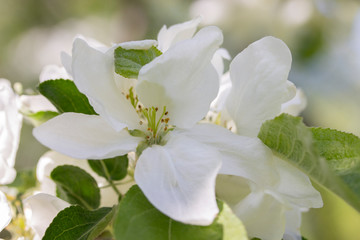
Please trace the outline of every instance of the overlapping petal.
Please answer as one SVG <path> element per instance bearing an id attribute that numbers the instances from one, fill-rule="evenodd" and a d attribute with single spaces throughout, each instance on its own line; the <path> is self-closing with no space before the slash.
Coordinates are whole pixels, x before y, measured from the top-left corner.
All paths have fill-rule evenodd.
<path id="1" fill-rule="evenodd" d="M 281 198 L 285 199 L 288 203 L 296 206 L 299 208 L 306 208 L 304 209 L 313 208 L 319 208 L 323 206 L 322 198 L 320 194 L 312 185 L 310 181 L 308 176 L 295 167 L 289 163 L 275 156 L 274 155 L 274 159 L 277 171 L 279 173 L 280 179 L 279 185 L 276 186 L 276 195 L 281 194 Z"/>
<path id="2" fill-rule="evenodd" d="M 286 211 L 285 216 L 286 220 L 285 231 L 283 238 L 283 240 L 302 240 L 301 233 L 300 235 L 301 217 L 301 210 L 296 208 Z"/>
<path id="3" fill-rule="evenodd" d="M 40 83 L 46 81 L 46 80 L 59 79 L 72 79 L 72 78 L 64 67 L 60 67 L 56 65 L 46 65 L 42 70 L 40 74 L 39 79 Z"/>
<path id="4" fill-rule="evenodd" d="M 167 28 L 165 24 L 161 29 L 158 34 L 158 40 L 159 44 L 158 46 L 159 50 L 163 52 L 167 51 L 170 47 L 179 42 L 184 40 L 189 39 L 193 36 L 197 28 L 201 21 L 200 17 L 194 19 L 180 24 L 172 25 L 172 26 L 168 28 Z"/>
<path id="5" fill-rule="evenodd" d="M 233 211 L 240 217 L 243 224 L 244 224 L 249 236 L 252 237 L 257 237 L 263 240 L 277 240 L 282 239 L 285 229 L 285 215 L 286 207 L 280 202 L 272 196 L 262 191 L 257 191 L 253 189 L 253 191 L 249 195 L 236 205 L 232 207 Z"/>
<path id="6" fill-rule="evenodd" d="M 135 170 L 135 179 L 137 183 L 149 200 L 155 207 L 168 216 L 178 221 L 191 224 L 204 225 L 210 225 L 218 212 L 215 196 L 215 179 L 218 171 L 221 165 L 221 157 L 215 149 L 213 148 L 187 137 L 182 134 L 172 133 L 170 138 L 165 146 L 154 145 L 148 148 L 143 152 L 138 161 Z"/>
<path id="7" fill-rule="evenodd" d="M 138 143 L 142 139 L 130 136 L 127 130 L 120 131 L 116 131 L 103 119 L 99 116 L 95 115 L 88 115 L 76 113 L 64 113 L 44 123 L 33 130 L 33 135 L 44 145 L 61 153 L 75 158 L 86 159 L 103 159 L 126 154 L 131 151 L 134 151 Z"/>
<path id="8" fill-rule="evenodd" d="M 286 102 L 281 105 L 281 112 L 290 114 L 294 116 L 298 116 L 305 108 L 307 104 L 307 102 L 306 97 L 304 93 L 301 89 L 298 89 L 297 88 L 295 97 L 290 100 Z"/>
<path id="9" fill-rule="evenodd" d="M 86 95 L 97 113 L 109 122 L 116 131 L 119 131 L 125 127 L 134 128 L 138 127 L 138 117 L 133 107 L 130 103 L 117 87 L 114 78 L 114 63 L 113 48 L 111 48 L 105 53 L 93 48 L 83 39 L 76 38 L 73 45 L 72 62 L 72 72 L 75 83 L 79 90 Z"/>
<path id="10" fill-rule="evenodd" d="M 217 125 L 209 124 L 198 124 L 184 133 L 187 135 L 187 136 L 200 142 L 209 145 L 218 150 L 221 154 L 222 162 L 222 168 L 218 173 L 223 174 L 240 176 L 257 182 L 260 185 L 275 183 L 280 179 L 274 167 L 273 156 L 271 150 L 266 147 L 259 139 L 236 135 L 227 129 Z"/>
<path id="11" fill-rule="evenodd" d="M 140 101 L 148 107 L 155 106 L 161 108 L 166 105 L 169 112 L 170 123 L 182 128 L 187 128 L 192 126 L 206 115 L 211 101 L 215 98 L 218 91 L 219 83 L 218 77 L 216 71 L 211 63 L 212 56 L 222 42 L 223 38 L 221 31 L 215 27 L 206 27 L 201 30 L 191 39 L 180 42 L 142 68 L 139 73 L 139 81 L 136 88 Z"/>
<path id="12" fill-rule="evenodd" d="M 230 66 L 230 75 L 233 87 L 227 100 L 227 109 L 236 123 L 239 135 L 256 136 L 263 122 L 274 117 L 280 113 L 281 108 L 281 104 L 295 96 L 295 90 L 294 85 L 287 81 L 288 76 L 291 64 L 291 54 L 285 43 L 280 40 L 273 37 L 266 37 L 252 44 L 234 58 Z"/>
<path id="13" fill-rule="evenodd" d="M 33 229 L 40 239 L 44 236 L 46 230 L 52 221 L 60 211 L 70 206 L 70 204 L 54 196 L 48 194 L 40 193 L 27 198 L 24 201 L 24 208 L 25 216 L 30 227 Z"/>

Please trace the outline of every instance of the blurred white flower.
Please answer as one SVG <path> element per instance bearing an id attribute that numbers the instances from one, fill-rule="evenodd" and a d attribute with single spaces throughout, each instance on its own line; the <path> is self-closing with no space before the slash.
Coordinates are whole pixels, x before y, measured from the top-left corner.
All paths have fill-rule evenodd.
<path id="1" fill-rule="evenodd" d="M 0 79 L 0 184 L 9 184 L 14 180 L 16 176 L 16 172 L 14 168 L 17 149 L 19 144 L 21 127 L 22 125 L 22 115 L 18 111 L 18 96 L 14 93 L 12 89 L 9 81 L 5 79 Z"/>
<path id="2" fill-rule="evenodd" d="M 52 195 L 41 193 L 34 195 L 27 198 L 23 201 L 25 215 L 27 224 L 34 230 L 35 234 L 34 239 L 41 239 L 44 235 L 46 230 L 50 224 L 59 212 L 64 209 L 70 206 L 70 204 Z"/>

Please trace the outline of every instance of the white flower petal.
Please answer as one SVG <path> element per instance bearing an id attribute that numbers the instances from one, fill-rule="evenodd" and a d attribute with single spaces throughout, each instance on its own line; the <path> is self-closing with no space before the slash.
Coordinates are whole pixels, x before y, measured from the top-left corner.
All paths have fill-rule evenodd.
<path id="1" fill-rule="evenodd" d="M 23 201 L 24 207 L 25 216 L 30 227 L 34 230 L 37 235 L 41 238 L 43 237 L 47 228 L 59 212 L 64 209 L 70 206 L 70 204 L 58 198 L 48 194 L 40 193 L 27 198 Z"/>
<path id="2" fill-rule="evenodd" d="M 201 17 L 199 17 L 192 20 L 182 23 L 174 25 L 173 25 L 168 28 L 167 28 L 165 24 L 161 29 L 158 34 L 158 38 L 159 46 L 158 45 L 159 50 L 163 52 L 167 51 L 170 47 L 179 42 L 188 39 L 192 38 L 197 28 L 201 21 Z"/>
<path id="3" fill-rule="evenodd" d="M 231 57 L 228 51 L 224 48 L 219 48 L 215 53 L 211 61 L 212 63 L 219 75 L 221 77 L 224 72 L 224 59 L 230 60 L 231 58 Z"/>
<path id="4" fill-rule="evenodd" d="M 276 194 L 281 194 L 281 198 L 284 198 L 288 202 L 300 208 L 319 208 L 323 206 L 323 202 L 320 194 L 312 185 L 310 181 L 308 176 L 295 167 L 285 161 L 274 156 L 275 164 L 280 177 L 279 185 L 276 186 Z"/>
<path id="5" fill-rule="evenodd" d="M 60 55 L 61 61 L 62 64 L 68 74 L 68 75 L 72 76 L 72 56 L 67 53 L 62 51 Z"/>
<path id="6" fill-rule="evenodd" d="M 16 171 L 14 167 L 7 164 L 7 160 L 9 159 L 4 159 L 4 158 L 0 156 L 0 184 L 8 184 L 14 181 L 16 177 Z"/>
<path id="7" fill-rule="evenodd" d="M 291 93 L 295 93 L 288 83 L 287 79 L 291 64 L 291 54 L 285 43 L 278 39 L 271 37 L 265 37 L 249 46 L 242 52 L 235 57 L 230 66 L 230 75 L 233 87 L 227 101 L 227 108 L 229 113 L 236 122 L 238 132 L 240 135 L 253 136 L 257 136 L 259 130 L 263 122 L 274 117 L 280 113 L 282 103 L 289 100 Z"/>
<path id="8" fill-rule="evenodd" d="M 134 150 L 141 139 L 130 136 L 127 130 L 117 132 L 104 120 L 100 116 L 94 115 L 89 115 L 74 113 L 65 113 L 49 120 L 33 130 L 33 135 L 44 145 L 61 153 L 75 158 L 86 159 L 103 159 L 126 154 L 129 152 Z"/>
<path id="9" fill-rule="evenodd" d="M 104 53 L 93 48 L 87 44 L 87 42 L 78 38 L 74 40 L 72 59 L 72 70 L 75 83 L 79 90 L 87 96 L 91 104 L 94 108 L 96 112 L 109 122 L 113 128 L 119 131 L 126 126 L 130 128 L 136 128 L 138 125 L 138 116 L 135 110 L 131 104 L 116 86 L 115 80 L 113 48 L 111 48 L 108 52 Z"/>
<path id="10" fill-rule="evenodd" d="M 301 89 L 297 89 L 295 97 L 290 100 L 286 102 L 281 105 L 281 112 L 287 113 L 292 115 L 294 116 L 298 116 L 305 108 L 307 104 L 307 102 L 306 97 L 304 93 Z"/>
<path id="11" fill-rule="evenodd" d="M 222 167 L 219 173 L 222 174 L 240 176 L 244 178 L 249 179 L 258 184 L 264 186 L 268 184 L 275 184 L 279 179 L 279 177 L 274 166 L 272 151 L 268 148 L 257 138 L 253 138 L 236 135 L 227 129 L 217 125 L 211 124 L 198 124 L 184 133 L 190 138 L 206 144 L 216 148 L 221 153 Z"/>
<path id="12" fill-rule="evenodd" d="M 46 65 L 42 70 L 39 77 L 40 83 L 46 81 L 46 80 L 61 79 L 72 79 L 67 72 L 67 71 L 64 67 L 60 67 L 56 65 Z"/>
<path id="13" fill-rule="evenodd" d="M 100 185 L 106 185 L 106 180 L 94 172 L 90 167 L 86 160 L 82 159 L 75 159 L 57 152 L 53 151 L 49 151 L 42 155 L 37 163 L 36 172 L 36 176 L 40 183 L 41 192 L 50 194 L 56 196 L 56 185 L 52 179 L 51 181 L 50 175 L 53 169 L 58 166 L 65 165 L 71 165 L 76 166 L 81 168 L 91 175 L 98 183 Z"/>
<path id="14" fill-rule="evenodd" d="M 223 119 L 224 112 L 227 112 L 226 107 L 226 101 L 230 93 L 232 86 L 232 85 L 229 73 L 226 73 L 221 77 L 219 91 L 217 96 L 212 102 L 210 106 L 210 109 L 213 111 L 217 112 L 221 112 L 222 117 Z"/>
<path id="15" fill-rule="evenodd" d="M 286 211 L 285 215 L 286 219 L 285 234 L 284 232 L 283 240 L 302 240 L 301 233 L 300 235 L 301 217 L 301 211 L 298 209 L 294 209 Z"/>
<path id="16" fill-rule="evenodd" d="M 165 146 L 154 145 L 148 148 L 143 152 L 138 161 L 135 170 L 135 180 L 146 196 L 153 205 L 162 212 L 173 219 L 184 223 L 200 225 L 210 225 L 218 212 L 215 196 L 215 179 L 221 164 L 220 156 L 214 149 L 187 137 L 171 133 L 170 139 Z"/>
<path id="17" fill-rule="evenodd" d="M 21 105 L 20 109 L 25 112 L 30 112 L 35 113 L 39 111 L 52 111 L 57 112 L 57 110 L 51 102 L 46 98 L 42 95 L 21 95 L 19 99 L 20 99 L 20 103 Z"/>
<path id="18" fill-rule="evenodd" d="M 285 209 L 284 205 L 279 202 L 271 196 L 261 191 L 252 191 L 245 199 L 235 206 L 233 206 L 233 210 L 237 216 L 241 219 L 242 223 L 244 224 L 248 234 L 251 238 L 256 237 L 260 238 L 263 240 L 277 240 L 281 239 L 285 230 Z"/>
<path id="19" fill-rule="evenodd" d="M 16 153 L 18 148 L 20 137 L 20 133 L 22 125 L 22 115 L 18 111 L 18 96 L 12 91 L 11 85 L 9 81 L 5 79 L 0 79 L 0 167 L 0 184 L 6 184 L 10 183 L 15 179 L 16 173 L 14 168 L 15 162 Z"/>
<path id="20" fill-rule="evenodd" d="M 12 215 L 11 210 L 6 197 L 3 192 L 0 191 L 0 232 L 9 224 L 12 218 Z"/>
<path id="21" fill-rule="evenodd" d="M 111 48 L 115 50 L 117 47 L 121 47 L 125 49 L 133 49 L 142 50 L 146 50 L 152 47 L 152 46 L 156 46 L 158 44 L 156 40 L 143 40 L 139 41 L 133 41 L 125 42 L 117 44 L 116 44 Z"/>
<path id="22" fill-rule="evenodd" d="M 182 128 L 186 128 L 190 127 L 205 116 L 209 108 L 210 103 L 217 96 L 219 81 L 216 71 L 210 62 L 213 55 L 216 50 L 222 42 L 222 33 L 217 27 L 207 27 L 199 31 L 193 39 L 182 41 L 148 64 L 141 68 L 139 75 L 139 82 L 136 88 L 140 101 L 147 107 L 155 106 L 162 109 L 165 104 L 169 113 L 170 123 Z"/>

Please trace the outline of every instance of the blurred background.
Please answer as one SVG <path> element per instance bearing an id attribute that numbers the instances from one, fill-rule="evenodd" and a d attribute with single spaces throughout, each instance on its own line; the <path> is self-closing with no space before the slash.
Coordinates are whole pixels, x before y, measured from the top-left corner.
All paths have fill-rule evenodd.
<path id="1" fill-rule="evenodd" d="M 0 77 L 22 83 L 27 92 L 35 92 L 41 69 L 48 64 L 60 64 L 60 51 L 71 52 L 72 39 L 78 34 L 94 38 L 106 44 L 131 40 L 140 40 L 146 38 L 156 39 L 157 33 L 164 24 L 168 26 L 185 21 L 202 14 L 204 25 L 217 25 L 224 31 L 224 46 L 233 57 L 252 42 L 268 35 L 281 38 L 289 47 L 294 57 L 289 79 L 305 92 L 309 103 L 303 114 L 306 125 L 334 128 L 360 135 L 360 3 L 355 0 L 174 0 L 107 0 L 103 1 L 93 0 L 0 0 Z M 356 240 L 360 239 L 360 215 L 334 196 L 323 191 L 325 208 L 310 211 L 303 219 L 303 235 L 310 240 Z M 24 124 L 16 165 L 18 170 L 33 168 L 39 158 L 46 150 L 31 135 L 32 126 Z"/>

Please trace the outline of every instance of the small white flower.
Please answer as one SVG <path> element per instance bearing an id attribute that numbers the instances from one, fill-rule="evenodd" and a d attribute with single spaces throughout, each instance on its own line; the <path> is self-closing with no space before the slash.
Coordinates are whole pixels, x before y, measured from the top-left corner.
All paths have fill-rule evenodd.
<path id="1" fill-rule="evenodd" d="M 114 73 L 114 50 L 118 45 L 127 48 L 147 48 L 155 43 L 152 41 L 133 42 L 120 44 L 104 51 L 92 47 L 85 41 L 79 38 L 74 41 L 71 70 L 74 81 L 79 90 L 86 95 L 99 116 L 73 113 L 65 113 L 50 120 L 34 130 L 35 137 L 45 145 L 59 152 L 76 158 L 91 159 L 103 159 L 125 154 L 135 150 L 139 143 L 146 147 L 137 161 L 134 174 L 136 182 L 153 205 L 165 214 L 178 221 L 192 224 L 207 225 L 211 223 L 218 212 L 215 196 L 215 179 L 221 164 L 221 157 L 216 149 L 183 135 L 182 129 L 189 129 L 205 116 L 212 100 L 216 97 L 219 82 L 217 73 L 211 62 L 212 57 L 222 42 L 222 33 L 215 27 L 202 28 L 192 39 L 180 41 L 173 45 L 165 52 L 140 70 L 138 80 L 134 82 L 135 90 L 123 88 L 127 84 L 118 84 L 123 80 Z M 127 130 L 142 130 L 143 137 L 132 137 Z M 125 97 L 135 93 L 138 97 L 139 103 L 134 96 L 132 102 Z"/>
<path id="2" fill-rule="evenodd" d="M 276 157 L 269 151 L 262 168 L 251 166 L 247 162 L 257 162 L 250 156 L 239 157 L 238 161 L 224 159 L 220 175 L 217 180 L 217 192 L 218 196 L 228 202 L 234 211 L 242 221 L 250 237 L 258 237 L 265 240 L 290 239 L 301 239 L 299 232 L 301 212 L 313 207 L 322 207 L 321 195 L 314 189 L 306 175 L 286 162 Z M 271 37 L 266 37 L 252 44 L 234 58 L 230 65 L 229 73 L 224 75 L 218 96 L 212 104 L 212 110 L 220 113 L 218 122 L 227 127 L 233 123 L 232 131 L 240 135 L 250 137 L 255 139 L 263 122 L 280 114 L 281 110 L 298 113 L 303 109 L 305 104 L 301 97 L 288 102 L 294 97 L 296 90 L 295 86 L 287 80 L 291 65 L 291 55 L 289 49 L 281 40 Z M 257 147 L 261 149 L 260 145 L 264 145 L 260 142 Z M 216 118 L 216 113 L 211 116 Z"/>

